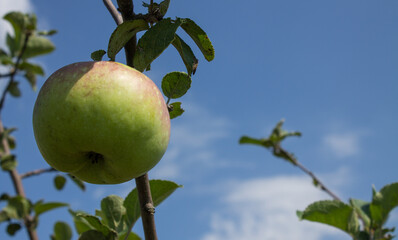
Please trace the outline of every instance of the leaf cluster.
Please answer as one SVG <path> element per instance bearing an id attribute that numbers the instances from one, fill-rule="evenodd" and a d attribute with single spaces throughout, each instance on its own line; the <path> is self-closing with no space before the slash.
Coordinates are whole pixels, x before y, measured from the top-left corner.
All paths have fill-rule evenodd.
<path id="1" fill-rule="evenodd" d="M 386 240 L 394 239 L 392 234 L 396 228 L 385 228 L 384 226 L 389 217 L 389 213 L 396 207 L 398 206 L 398 183 L 393 183 L 383 187 L 380 191 L 376 191 L 373 187 L 373 196 L 371 201 L 369 202 L 357 199 L 350 199 L 348 204 L 342 202 L 325 200 L 316 202 L 310 205 L 303 211 L 297 211 L 298 217 L 302 220 L 304 219 L 329 225 L 337 228 L 349 234 L 354 240 L 367 240 L 371 239 Z"/>
<path id="2" fill-rule="evenodd" d="M 10 72 L 0 75 L 1 78 L 12 77 L 6 89 L 8 93 L 15 97 L 21 96 L 21 92 L 19 88 L 19 81 L 14 79 L 15 74 L 21 75 L 24 77 L 35 91 L 36 87 L 37 76 L 44 76 L 44 71 L 41 65 L 31 61 L 32 58 L 51 53 L 55 48 L 54 44 L 47 38 L 57 32 L 55 30 L 45 31 L 41 31 L 37 29 L 37 17 L 33 14 L 26 14 L 19 12 L 9 12 L 2 18 L 10 23 L 14 31 L 13 35 L 9 33 L 6 34 L 6 43 L 7 49 L 0 48 L 0 64 L 6 67 Z"/>
<path id="3" fill-rule="evenodd" d="M 181 102 L 175 102 L 170 104 L 170 100 L 182 97 L 189 90 L 192 81 L 191 76 L 195 73 L 198 66 L 198 60 L 191 48 L 176 32 L 181 27 L 197 46 L 207 61 L 212 61 L 214 58 L 214 48 L 209 38 L 202 28 L 197 25 L 194 21 L 188 18 L 178 18 L 174 19 L 168 18 L 164 18 L 169 6 L 170 0 L 165 0 L 161 2 L 149 4 L 143 3 L 144 7 L 148 8 L 148 17 L 140 17 L 140 15 L 135 19 L 124 22 L 116 27 L 109 40 L 107 51 L 103 50 L 94 51 L 90 57 L 95 61 L 101 61 L 106 53 L 110 61 L 115 61 L 116 56 L 120 51 L 138 32 L 145 31 L 136 45 L 133 59 L 130 59 L 136 69 L 142 72 L 146 70 L 150 70 L 151 63 L 157 58 L 171 45 L 177 50 L 186 68 L 187 72 L 172 72 L 165 75 L 162 81 L 162 89 L 167 101 L 171 119 L 180 116 L 184 111 L 181 107 Z"/>
<path id="4" fill-rule="evenodd" d="M 115 195 L 108 196 L 102 199 L 101 204 L 101 209 L 95 211 L 95 215 L 91 215 L 81 211 L 74 211 L 70 209 L 69 211 L 73 218 L 75 228 L 79 236 L 79 240 L 103 239 L 106 240 L 137 240 L 141 239 L 139 236 L 131 232 L 131 230 L 136 222 L 139 218 L 141 213 L 141 209 L 138 197 L 137 189 L 135 187 L 124 199 Z M 170 181 L 160 180 L 149 180 L 154 205 L 157 206 L 173 193 L 178 188 L 182 187 L 182 186 Z M 53 240 L 71 240 L 72 236 L 68 234 L 72 230 L 66 223 L 60 222 L 54 226 Z"/>
<path id="5" fill-rule="evenodd" d="M 32 229 L 36 229 L 39 223 L 39 216 L 46 212 L 62 207 L 66 207 L 70 205 L 60 202 L 44 202 L 42 199 L 35 203 L 33 203 L 28 199 L 21 196 L 10 196 L 6 194 L 1 194 L 0 201 L 5 201 L 6 205 L 0 212 L 0 223 L 5 222 L 8 224 L 6 230 L 8 234 L 12 236 L 16 234 L 22 227 L 21 221 L 29 215 L 33 214 L 33 218 L 28 227 Z"/>

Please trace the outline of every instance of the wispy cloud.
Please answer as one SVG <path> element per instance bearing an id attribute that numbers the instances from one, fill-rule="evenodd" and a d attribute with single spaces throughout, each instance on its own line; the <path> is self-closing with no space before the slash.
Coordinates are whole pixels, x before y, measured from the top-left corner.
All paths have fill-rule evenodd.
<path id="1" fill-rule="evenodd" d="M 201 168 L 206 168 L 210 167 L 214 169 L 223 165 L 223 160 L 217 154 L 216 148 L 213 146 L 215 142 L 228 136 L 228 130 L 231 125 L 230 121 L 224 118 L 211 113 L 206 109 L 194 103 L 184 103 L 184 107 L 187 111 L 181 116 L 181 120 L 176 123 L 172 119 L 171 137 L 169 147 L 164 157 L 158 165 L 151 172 L 151 176 L 155 178 L 161 178 L 174 179 L 187 177 L 183 172 L 189 172 L 190 176 L 197 171 L 193 171 L 192 167 L 196 165 L 196 169 Z M 189 168 L 192 171 L 185 171 Z"/>
<path id="2" fill-rule="evenodd" d="M 282 239 L 299 240 L 303 239 L 310 240 L 322 240 L 332 237 L 335 239 L 350 239 L 345 234 L 325 225 L 303 221 L 299 221 L 296 215 L 296 210 L 304 210 L 306 206 L 315 201 L 323 199 L 330 199 L 327 195 L 312 186 L 311 181 L 307 176 L 290 176 L 280 176 L 269 178 L 260 178 L 227 184 L 221 188 L 227 193 L 221 199 L 221 205 L 224 207 L 218 207 L 211 215 L 211 230 L 202 237 L 201 240 L 239 240 L 243 239 L 258 240 L 269 240 Z"/>
<path id="3" fill-rule="evenodd" d="M 344 158 L 354 156 L 360 153 L 360 134 L 351 132 L 352 133 L 333 133 L 326 135 L 323 139 L 323 143 L 326 148 L 336 156 L 340 158 Z"/>

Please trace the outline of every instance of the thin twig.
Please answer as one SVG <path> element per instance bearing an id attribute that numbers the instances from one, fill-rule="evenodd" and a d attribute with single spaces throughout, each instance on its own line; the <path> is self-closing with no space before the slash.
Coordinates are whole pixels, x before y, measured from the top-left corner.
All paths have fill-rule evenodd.
<path id="1" fill-rule="evenodd" d="M 0 103 L 0 113 L 3 107 L 7 92 L 8 91 L 10 86 L 14 83 L 14 79 L 16 74 L 18 70 L 18 67 L 22 59 L 22 57 L 27 47 L 27 44 L 31 34 L 30 32 L 27 32 L 25 35 L 23 46 L 21 50 L 18 55 L 13 71 L 9 74 L 10 79 L 6 87 L 5 87 L 1 96 Z"/>
<path id="2" fill-rule="evenodd" d="M 4 78 L 12 76 L 12 75 L 16 73 L 14 73 L 15 70 L 11 71 L 10 73 L 4 74 L 0 74 L 0 78 Z"/>
<path id="3" fill-rule="evenodd" d="M 316 185 L 320 187 L 320 189 L 324 191 L 335 200 L 340 201 L 341 203 L 341 199 L 328 188 L 327 188 L 325 184 L 309 170 L 303 165 L 290 153 L 285 150 L 279 145 L 275 145 L 273 151 L 274 151 L 274 155 L 278 156 L 283 155 L 287 157 L 292 163 L 298 167 L 312 178 Z"/>
<path id="4" fill-rule="evenodd" d="M 111 0 L 103 0 L 103 2 L 110 13 L 114 20 L 117 25 L 120 25 L 123 21 L 121 14 L 119 13 L 114 5 Z"/>
<path id="5" fill-rule="evenodd" d="M 17 194 L 18 195 L 24 198 L 26 198 L 25 192 L 22 183 L 21 178 L 17 170 L 14 168 L 13 170 L 9 171 L 10 176 L 12 180 L 14 187 L 15 190 Z M 24 223 L 26 227 L 28 235 L 30 240 L 37 240 L 39 239 L 36 231 L 33 225 L 34 222 L 32 217 L 29 213 L 28 215 L 24 216 Z M 11 154 L 10 149 L 8 142 L 6 138 L 3 138 L 1 142 L 4 151 L 3 154 L 5 156 Z M 0 117 L 0 135 L 4 132 L 4 128 Z"/>
<path id="6" fill-rule="evenodd" d="M 41 173 L 52 172 L 57 171 L 56 169 L 52 168 L 49 168 L 45 169 L 39 169 L 27 172 L 23 174 L 20 174 L 20 178 L 23 179 L 33 176 L 43 174 Z"/>

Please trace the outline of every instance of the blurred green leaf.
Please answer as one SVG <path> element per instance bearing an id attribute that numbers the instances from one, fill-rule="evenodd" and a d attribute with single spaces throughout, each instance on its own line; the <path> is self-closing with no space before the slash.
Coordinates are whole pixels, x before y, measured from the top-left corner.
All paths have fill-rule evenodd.
<path id="1" fill-rule="evenodd" d="M 125 207 L 123 205 L 123 199 L 120 197 L 115 195 L 111 195 L 106 197 L 101 201 L 101 208 L 103 215 L 103 220 L 106 224 L 107 222 L 108 227 L 117 231 L 120 224 L 123 224 L 123 216 L 125 215 L 126 211 Z"/>
<path id="2" fill-rule="evenodd" d="M 184 113 L 184 109 L 181 108 L 181 102 L 175 102 L 170 104 L 170 108 L 171 110 L 169 111 L 170 117 L 170 119 L 173 119 L 183 114 Z"/>
<path id="3" fill-rule="evenodd" d="M 82 181 L 76 177 L 69 174 L 67 174 L 67 176 L 83 191 L 85 191 L 85 185 L 83 181 Z"/>
<path id="4" fill-rule="evenodd" d="M 262 146 L 267 148 L 272 146 L 271 142 L 266 139 L 258 139 L 246 136 L 242 136 L 244 137 L 241 137 L 239 143 L 242 144 L 250 144 Z"/>
<path id="5" fill-rule="evenodd" d="M 14 219 L 21 219 L 27 215 L 30 211 L 31 207 L 31 203 L 25 198 L 21 196 L 16 196 L 9 199 L 8 202 L 7 206 L 4 207 L 3 210 L 9 218 Z"/>
<path id="6" fill-rule="evenodd" d="M 177 28 L 181 25 L 181 21 L 178 19 L 175 21 L 173 21 L 169 18 L 160 21 L 155 25 L 145 32 L 139 40 L 137 44 L 137 49 L 133 59 L 134 67 L 138 70 L 142 72 L 171 44 L 174 39 Z"/>
<path id="7" fill-rule="evenodd" d="M 49 30 L 47 31 L 38 31 L 37 34 L 41 36 L 51 36 L 57 33 L 57 30 Z"/>
<path id="8" fill-rule="evenodd" d="M 354 212 L 352 207 L 342 202 L 333 200 L 325 200 L 323 201 L 319 201 L 311 204 L 302 212 L 298 211 L 297 214 L 300 219 L 301 220 L 305 219 L 310 221 L 322 223 L 338 228 L 352 235 L 354 227 L 359 226 L 357 218 L 353 217 Z"/>
<path id="9" fill-rule="evenodd" d="M 79 238 L 79 240 L 111 240 L 108 237 L 101 232 L 96 230 L 91 230 L 84 232 Z"/>
<path id="10" fill-rule="evenodd" d="M 370 202 L 362 201 L 364 200 L 354 199 L 350 199 L 350 203 L 356 211 L 361 218 L 365 226 L 363 227 L 369 228 L 371 223 L 371 221 L 370 216 L 371 218 L 370 209 Z"/>
<path id="11" fill-rule="evenodd" d="M 126 239 L 126 235 L 127 233 L 128 232 L 119 234 L 118 240 L 141 240 L 141 238 L 139 236 L 132 232 L 131 231 L 129 235 Z"/>
<path id="12" fill-rule="evenodd" d="M 76 211 L 76 212 L 69 209 L 69 213 L 73 216 L 73 219 L 76 231 L 79 235 L 89 230 L 94 229 L 85 219 L 79 216 L 80 215 L 87 215 L 87 213 L 80 211 Z"/>
<path id="13" fill-rule="evenodd" d="M 155 207 L 157 206 L 174 192 L 178 188 L 182 187 L 182 186 L 170 181 L 162 180 L 150 180 L 150 185 L 153 202 Z M 134 225 L 134 224 L 140 216 L 140 206 L 137 191 L 135 187 L 128 195 L 125 199 L 123 205 L 125 206 L 126 210 L 127 219 L 126 219 L 128 226 Z"/>
<path id="14" fill-rule="evenodd" d="M 9 217 L 7 212 L 3 210 L 1 210 L 0 213 L 0 223 L 5 221 L 9 221 L 10 217 Z"/>
<path id="15" fill-rule="evenodd" d="M 172 72 L 167 74 L 163 77 L 161 87 L 163 91 L 164 94 L 169 98 L 174 99 L 182 97 L 189 89 L 191 85 L 191 79 L 187 73 L 181 72 Z"/>
<path id="16" fill-rule="evenodd" d="M 31 63 L 26 61 L 24 61 L 18 65 L 18 69 L 28 72 L 42 76 L 44 76 L 44 71 L 42 67 L 40 65 Z"/>
<path id="17" fill-rule="evenodd" d="M 69 225 L 65 222 L 59 221 L 57 221 L 54 226 L 54 234 L 51 236 L 53 240 L 71 240 L 72 238 L 72 230 Z"/>
<path id="18" fill-rule="evenodd" d="M 18 163 L 16 160 L 16 159 L 15 155 L 12 154 L 1 156 L 0 163 L 2 170 L 7 171 L 11 171 L 17 167 Z"/>
<path id="19" fill-rule="evenodd" d="M 65 177 L 61 175 L 58 175 L 54 177 L 54 185 L 57 190 L 62 190 L 65 185 L 66 181 L 66 178 Z"/>
<path id="20" fill-rule="evenodd" d="M 384 186 L 378 193 L 375 189 L 374 191 L 373 198 L 370 207 L 370 211 L 373 222 L 376 227 L 380 227 L 387 221 L 389 214 L 394 208 L 398 206 L 398 182 Z"/>
<path id="21" fill-rule="evenodd" d="M 41 201 L 40 201 L 35 204 L 34 203 L 33 210 L 35 211 L 35 215 L 38 216 L 39 216 L 44 213 L 52 210 L 57 208 L 69 206 L 69 204 L 60 202 L 50 202 L 44 203 Z"/>
<path id="22" fill-rule="evenodd" d="M 21 92 L 18 85 L 19 85 L 19 82 L 13 81 L 13 83 L 12 81 L 8 87 L 8 92 L 14 97 L 19 97 L 21 96 Z"/>
<path id="23" fill-rule="evenodd" d="M 21 229 L 21 225 L 18 223 L 9 223 L 6 230 L 9 235 L 11 236 L 15 235 L 15 233 Z"/>
<path id="24" fill-rule="evenodd" d="M 40 36 L 32 35 L 29 39 L 25 50 L 22 57 L 24 59 L 35 57 L 41 55 L 47 54 L 52 52 L 55 48 L 54 44 L 47 38 Z"/>
<path id="25" fill-rule="evenodd" d="M 117 235 L 117 233 L 113 230 L 107 226 L 102 223 L 98 217 L 90 215 L 84 214 L 77 214 L 77 216 L 82 218 L 86 220 L 93 228 L 93 229 L 98 231 L 102 233 L 103 235 L 108 237 L 110 239 L 116 239 Z"/>
<path id="26" fill-rule="evenodd" d="M 32 88 L 32 90 L 36 91 L 37 89 L 37 84 L 36 86 L 37 80 L 36 74 L 35 74 L 31 72 L 26 72 L 24 75 L 25 79 L 28 81 Z"/>
<path id="27" fill-rule="evenodd" d="M 126 21 L 119 25 L 117 27 L 112 34 L 109 40 L 108 49 L 108 57 L 112 60 L 110 61 L 114 61 L 115 59 L 116 54 L 121 50 L 130 39 L 140 31 L 141 31 L 145 30 L 149 28 L 148 24 L 145 20 L 141 19 L 138 19 L 134 20 Z"/>
<path id="28" fill-rule="evenodd" d="M 98 50 L 91 53 L 91 59 L 94 61 L 102 61 L 103 56 L 106 54 L 106 51 L 101 49 L 102 50 Z"/>
<path id="29" fill-rule="evenodd" d="M 9 12 L 2 18 L 8 21 L 12 26 L 14 31 L 14 37 L 13 37 L 7 33 L 6 40 L 7 46 L 9 47 L 10 51 L 12 57 L 16 56 L 16 54 L 20 49 L 22 45 L 22 37 L 26 28 L 27 24 L 29 20 L 27 15 L 20 12 L 14 12 Z"/>
<path id="30" fill-rule="evenodd" d="M 172 42 L 173 46 L 176 48 L 180 55 L 187 69 L 188 75 L 195 74 L 198 64 L 198 60 L 195 56 L 191 48 L 190 48 L 176 33 L 175 38 Z"/>
<path id="31" fill-rule="evenodd" d="M 210 40 L 207 35 L 193 20 L 186 18 L 181 21 L 183 22 L 181 26 L 185 31 L 194 41 L 201 51 L 207 61 L 212 61 L 214 58 L 214 52 L 215 54 L 214 48 Z"/>

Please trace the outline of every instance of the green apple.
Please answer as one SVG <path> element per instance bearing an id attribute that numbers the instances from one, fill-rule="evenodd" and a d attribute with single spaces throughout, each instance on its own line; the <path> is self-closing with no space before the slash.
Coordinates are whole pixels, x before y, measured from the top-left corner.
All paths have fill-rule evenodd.
<path id="1" fill-rule="evenodd" d="M 42 87 L 35 104 L 33 114 L 33 126 L 35 138 L 39 149 L 44 159 L 54 168 L 60 171 L 69 173 L 88 183 L 103 184 L 115 184 L 125 182 L 144 174 L 154 167 L 161 159 L 167 148 L 170 135 L 170 119 L 167 106 L 161 93 L 155 84 L 147 76 L 136 70 L 120 63 L 103 61 L 99 62 L 80 62 L 63 67 L 52 74 Z"/>

